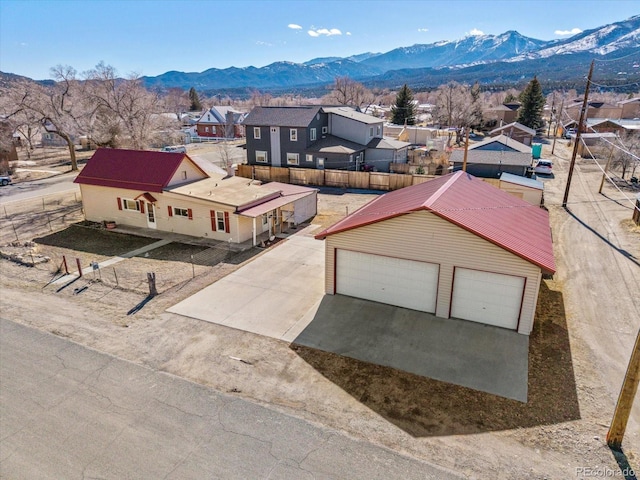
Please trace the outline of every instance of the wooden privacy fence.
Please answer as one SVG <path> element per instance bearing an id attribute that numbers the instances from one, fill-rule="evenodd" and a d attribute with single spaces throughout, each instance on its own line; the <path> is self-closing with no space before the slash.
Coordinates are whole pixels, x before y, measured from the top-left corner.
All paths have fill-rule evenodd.
<path id="1" fill-rule="evenodd" d="M 251 178 L 265 182 L 274 181 L 299 185 L 325 186 L 342 188 L 369 189 L 386 191 L 395 190 L 427 181 L 435 177 L 432 175 L 426 175 L 391 173 L 375 172 L 366 172 L 339 170 L 322 170 L 298 168 L 289 168 L 251 165 L 242 164 L 237 167 L 237 175 L 247 178 Z"/>

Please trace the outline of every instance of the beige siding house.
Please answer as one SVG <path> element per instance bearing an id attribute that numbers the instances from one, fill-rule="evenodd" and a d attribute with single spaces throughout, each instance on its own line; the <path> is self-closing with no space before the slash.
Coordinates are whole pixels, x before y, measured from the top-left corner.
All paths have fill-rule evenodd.
<path id="1" fill-rule="evenodd" d="M 316 236 L 325 240 L 326 255 L 325 290 L 327 294 L 342 294 L 432 313 L 443 318 L 452 317 L 510 329 L 528 335 L 532 330 L 542 273 L 554 273 L 555 267 L 547 212 L 463 172 L 458 172 L 434 180 L 383 195 Z"/>
<path id="2" fill-rule="evenodd" d="M 77 178 L 82 194 L 85 219 L 95 222 L 108 222 L 140 228 L 147 228 L 234 243 L 240 243 L 251 240 L 255 246 L 261 235 L 271 236 L 281 232 L 285 227 L 301 223 L 316 215 L 317 191 L 311 188 L 286 185 L 274 182 L 267 184 L 225 174 L 206 173 L 185 154 L 131 150 L 99 149 L 89 161 Z"/>

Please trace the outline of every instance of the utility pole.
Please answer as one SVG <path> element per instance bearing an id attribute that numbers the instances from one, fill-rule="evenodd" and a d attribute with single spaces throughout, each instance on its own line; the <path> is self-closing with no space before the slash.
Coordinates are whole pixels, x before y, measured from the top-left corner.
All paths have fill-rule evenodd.
<path id="1" fill-rule="evenodd" d="M 640 330 L 639 330 L 627 369 L 621 390 L 618 398 L 611 425 L 607 434 L 607 443 L 611 448 L 619 450 L 621 446 L 632 407 L 640 379 Z"/>
<path id="2" fill-rule="evenodd" d="M 561 104 L 559 115 L 560 116 L 556 115 L 556 123 L 554 133 L 554 137 L 551 155 L 552 153 L 553 156 L 555 147 L 557 136 L 557 132 L 559 121 L 559 116 L 561 120 L 561 118 L 563 111 L 564 102 L 564 98 L 563 97 Z"/>
<path id="3" fill-rule="evenodd" d="M 578 148 L 581 140 L 581 135 L 584 119 L 588 105 L 588 97 L 594 66 L 594 60 L 592 60 L 587 80 L 584 97 L 583 104 L 580 115 L 575 141 L 571 161 L 569 168 L 568 176 L 563 200 L 562 207 L 566 208 L 571 182 L 576 160 Z"/>

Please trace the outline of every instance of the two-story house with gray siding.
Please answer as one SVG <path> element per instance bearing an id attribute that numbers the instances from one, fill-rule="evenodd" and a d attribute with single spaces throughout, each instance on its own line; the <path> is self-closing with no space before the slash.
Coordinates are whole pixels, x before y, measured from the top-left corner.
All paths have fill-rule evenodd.
<path id="1" fill-rule="evenodd" d="M 327 135 L 328 119 L 320 106 L 280 107 L 263 107 L 259 106 L 253 108 L 245 120 L 248 163 L 254 165 L 267 165 L 279 167 L 298 166 L 316 168 L 306 158 L 306 150 L 323 135 Z"/>
<path id="2" fill-rule="evenodd" d="M 390 145 L 383 137 L 383 120 L 360 112 L 349 107 L 297 106 L 293 107 L 255 107 L 245 119 L 248 163 L 252 165 L 267 165 L 281 167 L 298 167 L 320 169 L 362 170 L 367 165 L 381 171 L 388 171 L 390 161 L 406 161 L 407 143 L 394 141 Z"/>

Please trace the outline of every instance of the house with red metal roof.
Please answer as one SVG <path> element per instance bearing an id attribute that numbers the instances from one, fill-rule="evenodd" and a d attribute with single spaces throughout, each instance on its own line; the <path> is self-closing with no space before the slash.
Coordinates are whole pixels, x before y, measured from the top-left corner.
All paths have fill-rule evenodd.
<path id="1" fill-rule="evenodd" d="M 206 172 L 185 153 L 176 153 L 114 149 L 98 149 L 74 181 L 80 185 L 85 217 L 90 222 L 114 222 L 118 225 L 159 230 L 234 243 L 240 243 L 251 240 L 255 246 L 259 237 L 275 235 L 287 227 L 304 222 L 316 214 L 317 190 L 311 188 L 286 185 L 274 182 L 265 183 L 222 173 Z"/>
<path id="2" fill-rule="evenodd" d="M 341 294 L 431 313 L 443 318 L 457 318 L 513 330 L 526 335 L 531 333 L 542 275 L 555 273 L 555 267 L 548 213 L 544 210 L 497 188 L 465 172 L 456 172 L 430 181 L 384 194 L 315 236 L 326 241 L 325 293 Z"/>

